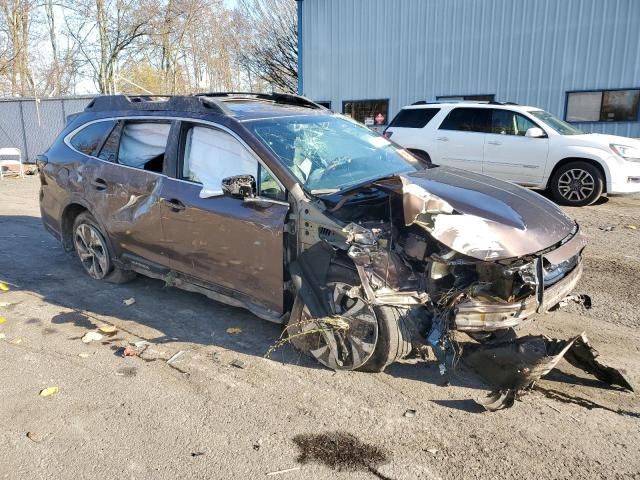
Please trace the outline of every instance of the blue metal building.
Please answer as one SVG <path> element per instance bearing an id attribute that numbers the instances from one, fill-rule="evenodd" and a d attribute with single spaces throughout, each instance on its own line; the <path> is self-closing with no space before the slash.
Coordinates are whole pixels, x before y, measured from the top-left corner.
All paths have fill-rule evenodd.
<path id="1" fill-rule="evenodd" d="M 576 124 L 585 131 L 640 137 L 640 0 L 299 0 L 300 92 L 316 101 L 327 102 L 333 110 L 349 114 L 368 124 L 384 125 L 404 106 L 420 100 L 479 99 L 514 102 L 540 107 Z"/>

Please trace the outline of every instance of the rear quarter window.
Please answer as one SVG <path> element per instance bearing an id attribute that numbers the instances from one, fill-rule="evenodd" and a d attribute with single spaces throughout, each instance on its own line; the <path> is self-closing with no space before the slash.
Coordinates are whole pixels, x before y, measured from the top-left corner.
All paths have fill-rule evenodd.
<path id="1" fill-rule="evenodd" d="M 101 146 L 104 140 L 114 126 L 115 121 L 101 121 L 88 125 L 78 132 L 71 138 L 70 143 L 73 148 L 86 155 L 94 155 Z"/>
<path id="2" fill-rule="evenodd" d="M 440 110 L 437 108 L 420 108 L 416 109 L 404 109 L 399 112 L 390 124 L 390 127 L 403 128 L 423 128 L 429 123 Z"/>

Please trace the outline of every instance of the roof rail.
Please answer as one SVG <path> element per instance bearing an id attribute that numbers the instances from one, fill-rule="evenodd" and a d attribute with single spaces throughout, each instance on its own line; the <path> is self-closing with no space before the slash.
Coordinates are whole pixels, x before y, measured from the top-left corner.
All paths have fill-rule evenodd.
<path id="1" fill-rule="evenodd" d="M 220 102 L 211 98 L 203 98 L 192 96 L 180 96 L 158 95 L 149 96 L 105 95 L 96 97 L 86 106 L 85 111 L 141 110 L 146 111 L 186 111 L 199 113 L 212 111 L 222 115 L 230 115 L 229 109 Z"/>
<path id="2" fill-rule="evenodd" d="M 279 104 L 294 105 L 308 108 L 319 109 L 326 109 L 326 108 L 305 97 L 293 94 L 279 93 L 265 93 L 243 92 L 205 92 L 195 94 L 195 96 L 208 98 L 217 97 L 222 97 L 231 98 L 236 97 L 243 98 L 252 98 L 264 100 L 269 100 Z"/>

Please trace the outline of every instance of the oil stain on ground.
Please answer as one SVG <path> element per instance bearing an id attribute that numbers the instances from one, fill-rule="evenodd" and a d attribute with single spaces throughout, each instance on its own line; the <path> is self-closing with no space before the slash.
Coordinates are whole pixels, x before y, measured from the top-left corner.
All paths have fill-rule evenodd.
<path id="1" fill-rule="evenodd" d="M 381 449 L 375 446 L 364 443 L 351 434 L 343 432 L 331 432 L 320 434 L 300 434 L 292 439 L 301 451 L 297 461 L 303 464 L 311 462 L 319 463 L 339 471 L 355 471 L 359 470 L 368 471 L 381 478 L 387 478 L 378 473 L 378 467 L 388 461 L 387 454 Z"/>

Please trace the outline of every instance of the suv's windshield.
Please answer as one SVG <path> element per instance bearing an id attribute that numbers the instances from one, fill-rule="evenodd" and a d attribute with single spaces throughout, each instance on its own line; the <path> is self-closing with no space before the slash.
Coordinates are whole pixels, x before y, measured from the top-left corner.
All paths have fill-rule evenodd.
<path id="1" fill-rule="evenodd" d="M 312 116 L 307 117 L 293 117 L 251 121 L 244 123 L 293 173 L 308 190 L 317 193 L 339 190 L 349 186 L 396 173 L 414 171 L 421 168 L 419 162 L 411 155 L 365 127 L 339 116 Z"/>
<path id="2" fill-rule="evenodd" d="M 558 133 L 562 135 L 575 135 L 581 134 L 585 133 L 564 121 L 549 113 L 545 111 L 539 110 L 535 110 L 533 111 L 529 111 L 528 113 L 542 121 Z"/>

